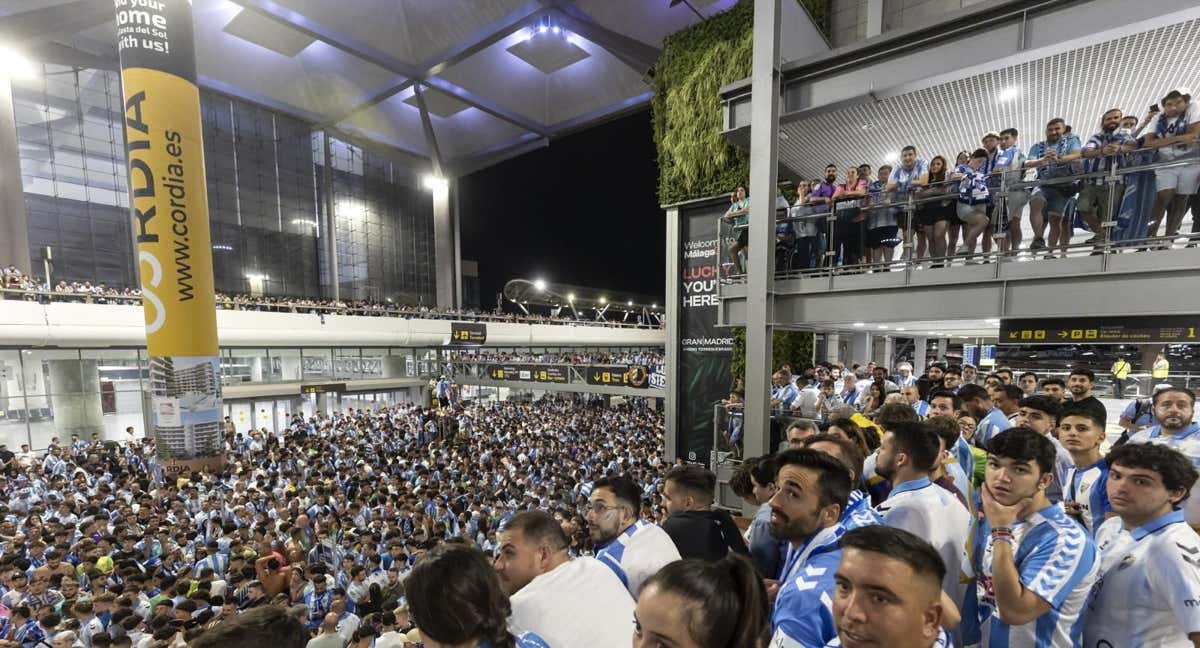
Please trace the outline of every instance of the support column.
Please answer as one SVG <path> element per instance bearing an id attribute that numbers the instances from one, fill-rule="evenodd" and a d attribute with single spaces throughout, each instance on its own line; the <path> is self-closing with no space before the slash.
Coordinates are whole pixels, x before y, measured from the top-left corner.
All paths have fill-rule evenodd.
<path id="1" fill-rule="evenodd" d="M 399 378 L 406 377 L 406 357 L 401 355 L 388 355 L 382 357 L 382 378 Z"/>
<path id="2" fill-rule="evenodd" d="M 50 402 L 56 433 L 62 439 L 78 433 L 82 439 L 89 440 L 92 433 L 103 433 L 103 414 L 100 397 L 100 389 L 97 360 L 46 360 L 49 372 Z"/>
<path id="3" fill-rule="evenodd" d="M 340 300 L 340 281 L 337 263 L 338 256 L 337 251 L 335 203 L 333 196 L 333 169 L 331 135 L 327 129 L 322 132 L 324 162 L 321 179 L 323 189 L 322 193 L 325 216 L 322 234 L 325 238 L 324 243 L 324 250 L 326 255 L 329 287 L 327 293 L 331 300 Z"/>
<path id="4" fill-rule="evenodd" d="M 913 337 L 914 345 L 913 372 L 915 376 L 920 376 L 925 374 L 925 369 L 927 366 L 927 354 L 926 350 L 927 344 L 927 338 L 923 337 Z"/>
<path id="5" fill-rule="evenodd" d="M 890 372 L 894 372 L 895 367 L 892 366 L 895 353 L 895 338 L 890 335 L 884 335 L 881 353 L 874 359 L 877 365 L 887 367 Z"/>
<path id="6" fill-rule="evenodd" d="M 264 358 L 260 356 L 253 356 L 248 359 L 250 374 L 250 382 L 257 383 L 263 382 L 264 372 Z"/>
<path id="7" fill-rule="evenodd" d="M 948 351 L 948 339 L 944 338 L 937 339 L 937 360 L 940 361 L 944 360 Z"/>
<path id="8" fill-rule="evenodd" d="M 745 457 L 760 456 L 770 451 L 770 405 L 769 376 L 772 370 L 773 305 L 774 231 L 779 121 L 780 81 L 778 68 L 780 43 L 780 0 L 754 0 L 753 36 L 750 171 L 749 255 L 747 262 L 746 338 L 744 434 L 743 448 Z"/>
<path id="9" fill-rule="evenodd" d="M 865 38 L 881 35 L 883 28 L 884 0 L 866 0 L 866 29 Z"/>
<path id="10" fill-rule="evenodd" d="M 824 361 L 831 363 L 835 363 L 841 360 L 839 350 L 841 338 L 840 334 L 836 332 L 826 332 L 825 337 L 826 342 L 825 349 L 825 354 Z"/>
<path id="11" fill-rule="evenodd" d="M 434 233 L 435 240 L 436 296 L 437 307 L 445 309 L 455 307 L 455 296 L 456 268 L 454 263 L 455 253 L 455 231 L 450 201 L 448 180 L 444 183 L 435 183 L 431 189 L 433 197 Z"/>
<path id="12" fill-rule="evenodd" d="M 33 275 L 23 190 L 20 168 L 20 157 L 10 79 L 6 72 L 0 71 L 0 165 L 9 171 L 0 175 L 0 257 L 6 266 L 10 263 L 17 266 L 22 272 Z"/>
<path id="13" fill-rule="evenodd" d="M 851 355 L 847 362 L 848 367 L 856 363 L 865 365 L 873 359 L 873 345 L 872 334 L 868 332 L 857 332 L 852 335 L 851 350 Z"/>

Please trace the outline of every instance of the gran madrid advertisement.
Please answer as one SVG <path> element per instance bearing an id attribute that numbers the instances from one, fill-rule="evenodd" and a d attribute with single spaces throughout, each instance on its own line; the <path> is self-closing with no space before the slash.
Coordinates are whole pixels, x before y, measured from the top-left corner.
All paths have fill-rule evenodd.
<path id="1" fill-rule="evenodd" d="M 218 468 L 224 463 L 221 390 L 208 210 L 190 0 L 114 0 L 123 91 L 129 186 L 150 363 L 150 400 L 154 432 L 165 477 L 174 477 L 203 467 Z"/>
<path id="2" fill-rule="evenodd" d="M 731 383 L 732 334 L 727 329 L 717 328 L 718 286 L 720 274 L 719 250 L 724 244 L 719 238 L 717 222 L 727 206 L 720 204 L 680 210 L 680 276 L 678 296 L 680 302 L 678 378 L 675 385 L 678 406 L 677 455 L 691 461 L 707 461 L 712 444 L 714 403 L 728 395 Z"/>

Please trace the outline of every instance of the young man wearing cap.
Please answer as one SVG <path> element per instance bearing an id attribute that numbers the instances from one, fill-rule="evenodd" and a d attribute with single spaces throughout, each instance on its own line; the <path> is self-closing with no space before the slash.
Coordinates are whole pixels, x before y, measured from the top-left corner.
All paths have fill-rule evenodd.
<path id="1" fill-rule="evenodd" d="M 1162 111 L 1151 121 L 1143 138 L 1144 148 L 1157 148 L 1159 161 L 1170 161 L 1190 155 L 1195 155 L 1197 148 L 1196 142 L 1200 135 L 1200 105 L 1191 103 L 1191 91 L 1186 88 L 1178 88 L 1167 94 L 1162 100 Z M 1153 214 L 1146 236 L 1155 237 L 1165 214 L 1167 218 L 1166 236 L 1171 237 L 1177 235 L 1190 199 L 1200 187 L 1200 165 L 1186 165 L 1155 170 L 1157 192 Z"/>

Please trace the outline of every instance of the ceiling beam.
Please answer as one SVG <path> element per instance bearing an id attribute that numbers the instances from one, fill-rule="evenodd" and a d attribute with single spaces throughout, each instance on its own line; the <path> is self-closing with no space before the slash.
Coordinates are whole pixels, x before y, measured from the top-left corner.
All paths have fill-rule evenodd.
<path id="1" fill-rule="evenodd" d="M 30 58 L 39 62 L 73 67 L 115 71 L 119 70 L 119 65 L 116 57 L 98 55 L 56 42 L 46 42 L 30 47 L 28 51 Z"/>
<path id="2" fill-rule="evenodd" d="M 603 48 L 624 62 L 640 74 L 643 74 L 658 61 L 661 51 L 636 39 L 616 32 L 597 23 L 576 7 L 568 6 L 554 9 L 555 18 L 566 29 L 581 36 Z"/>
<path id="3" fill-rule="evenodd" d="M 416 82 L 431 82 L 432 78 L 460 62 L 488 48 L 519 30 L 536 22 L 550 13 L 548 8 L 530 8 L 524 7 L 483 28 L 464 41 L 430 57 L 419 66 L 404 72 L 381 88 L 370 94 L 368 99 L 340 116 L 329 120 L 330 125 L 348 120 L 404 91 Z M 438 79 L 439 88 L 455 96 L 462 101 L 501 119 L 542 136 L 549 134 L 536 122 L 486 102 L 463 88 Z M 445 88 L 452 87 L 453 92 Z"/>
<path id="4" fill-rule="evenodd" d="M 424 71 L 352 37 L 329 29 L 312 19 L 271 0 L 233 0 L 236 4 L 297 30 L 332 47 L 401 76 L 406 80 L 378 92 L 367 101 L 371 105 L 361 104 L 347 114 L 356 114 L 364 109 L 382 102 L 406 88 L 405 84 L 416 80 L 425 81 Z M 501 108 L 465 89 L 440 79 L 428 79 L 429 84 L 467 104 L 521 128 L 540 134 L 545 132 L 541 126 L 533 121 Z M 344 121 L 346 116 L 329 121 L 321 120 L 321 124 L 335 124 Z"/>
<path id="5" fill-rule="evenodd" d="M 114 19 L 115 15 L 113 4 L 110 0 L 76 0 L 68 3 L 39 8 L 8 15 L 0 18 L 0 41 L 13 46 L 20 47 L 43 41 L 66 39 L 77 33 L 103 24 Z"/>
<path id="6" fill-rule="evenodd" d="M 549 132 L 544 126 L 530 119 L 504 108 L 493 102 L 476 95 L 439 77 L 425 79 L 423 84 L 437 89 L 461 101 L 495 117 L 543 137 L 548 136 Z"/>
<path id="7" fill-rule="evenodd" d="M 442 177 L 443 173 L 442 157 L 427 106 L 421 88 L 421 84 L 414 85 L 414 91 L 420 114 L 425 137 L 430 153 L 435 175 Z"/>
<path id="8" fill-rule="evenodd" d="M 594 126 L 603 121 L 609 121 L 617 119 L 641 110 L 648 104 L 653 96 L 653 92 L 646 92 L 635 96 L 551 125 L 550 130 L 555 138 L 561 137 L 586 127 Z"/>

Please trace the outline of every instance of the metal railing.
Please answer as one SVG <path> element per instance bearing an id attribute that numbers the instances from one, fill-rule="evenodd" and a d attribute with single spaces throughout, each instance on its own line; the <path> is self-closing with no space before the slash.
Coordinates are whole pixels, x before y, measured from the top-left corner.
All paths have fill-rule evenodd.
<path id="1" fill-rule="evenodd" d="M 218 295 L 217 310 L 233 310 L 263 312 L 374 317 L 395 317 L 409 319 L 449 320 L 461 322 L 481 322 L 593 326 L 638 329 L 661 329 L 662 325 L 654 324 L 519 315 L 442 311 L 379 305 L 351 304 L 317 304 L 299 300 L 257 300 L 230 298 Z M 42 303 L 54 302 L 117 305 L 142 305 L 141 294 L 123 294 L 115 292 L 85 292 L 27 289 L 0 288 L 0 299 L 35 301 Z"/>
<path id="2" fill-rule="evenodd" d="M 987 212 L 987 223 L 972 249 L 958 246 L 968 226 L 957 216 L 959 179 L 881 191 L 816 205 L 799 205 L 776 209 L 775 263 L 777 279 L 885 272 L 902 272 L 980 264 L 1022 262 L 1043 259 L 1153 251 L 1200 245 L 1200 216 L 1195 212 L 1196 198 L 1180 212 L 1170 204 L 1163 213 L 1156 204 L 1155 177 L 1159 172 L 1200 167 L 1200 142 L 1173 145 L 1182 150 L 1169 160 L 1157 160 L 1154 148 L 1064 162 L 1070 174 L 1026 180 L 1036 169 L 1001 170 L 988 178 L 989 201 L 976 207 Z M 725 215 L 718 219 L 722 284 L 745 282 L 742 263 L 733 260 L 731 248 L 747 225 L 735 224 Z M 1051 209 L 1043 208 L 1035 224 L 1032 209 L 1025 211 L 1033 196 L 1052 192 L 1054 201 L 1065 204 L 1065 214 L 1050 219 Z M 1010 232 L 1010 228 L 1020 228 L 1028 214 L 1035 240 Z M 1097 208 L 1089 212 L 1073 209 L 1083 191 Z M 1189 208 L 1193 209 L 1190 232 L 1179 231 Z M 1086 162 L 1098 161 L 1099 171 L 1078 172 Z"/>

